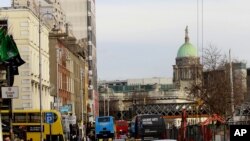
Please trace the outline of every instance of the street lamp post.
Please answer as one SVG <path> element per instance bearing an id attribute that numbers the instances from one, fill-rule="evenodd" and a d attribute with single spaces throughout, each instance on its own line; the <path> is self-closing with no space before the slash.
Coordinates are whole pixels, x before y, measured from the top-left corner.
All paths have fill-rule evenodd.
<path id="1" fill-rule="evenodd" d="M 42 113 L 42 84 L 41 73 L 42 75 L 41 70 L 42 72 L 41 68 L 42 70 L 41 57 L 41 15 L 40 11 L 41 13 L 40 9 L 41 7 L 41 3 L 39 0 L 39 92 L 40 108 L 40 141 L 43 141 L 43 120 L 42 116 L 43 118 Z"/>
<path id="2" fill-rule="evenodd" d="M 56 22 L 56 19 L 54 15 L 50 13 L 45 13 L 41 14 L 41 1 L 39 0 L 39 4 L 38 11 L 39 9 L 38 16 L 39 28 L 38 26 L 39 34 L 39 94 L 40 110 L 40 141 L 43 141 L 43 118 L 42 109 L 43 111 L 42 102 L 42 63 L 41 58 L 42 60 L 41 51 L 41 29 L 42 19 L 44 15 L 51 15 L 54 19 Z"/>
<path id="3" fill-rule="evenodd" d="M 83 94 L 84 96 L 83 89 L 83 85 L 82 81 L 83 81 L 84 72 L 82 68 L 80 70 L 80 90 L 81 88 L 80 92 L 81 104 L 81 110 L 82 108 L 81 112 L 81 116 L 82 124 L 81 122 L 82 132 L 82 140 L 84 137 L 85 133 L 85 129 L 83 128 L 84 126 L 83 125 L 84 117 L 83 113 L 84 115 L 84 108 L 83 97 L 84 99 Z"/>

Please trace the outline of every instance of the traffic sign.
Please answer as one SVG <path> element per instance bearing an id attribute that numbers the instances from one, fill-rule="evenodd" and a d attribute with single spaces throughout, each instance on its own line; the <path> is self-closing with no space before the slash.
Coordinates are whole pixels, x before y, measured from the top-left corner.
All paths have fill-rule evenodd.
<path id="1" fill-rule="evenodd" d="M 12 86 L 14 87 L 1 87 L 2 93 L 2 98 L 8 99 L 17 98 L 18 98 L 19 90 L 17 86 Z"/>
<path id="2" fill-rule="evenodd" d="M 49 112 L 45 113 L 45 122 L 49 124 L 52 124 L 54 121 L 54 117 L 52 112 Z"/>

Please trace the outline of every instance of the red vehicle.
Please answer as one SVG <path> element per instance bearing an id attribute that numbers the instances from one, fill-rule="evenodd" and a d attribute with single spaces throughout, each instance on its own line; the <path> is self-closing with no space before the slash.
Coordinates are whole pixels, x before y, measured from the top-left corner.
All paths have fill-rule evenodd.
<path id="1" fill-rule="evenodd" d="M 117 120 L 115 121 L 116 131 L 116 138 L 119 139 L 126 139 L 128 135 L 128 122 L 125 120 Z"/>

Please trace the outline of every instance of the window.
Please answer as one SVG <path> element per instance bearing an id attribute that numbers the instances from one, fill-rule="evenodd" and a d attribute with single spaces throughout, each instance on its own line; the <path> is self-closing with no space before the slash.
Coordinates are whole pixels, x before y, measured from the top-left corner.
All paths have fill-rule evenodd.
<path id="1" fill-rule="evenodd" d="M 31 80 L 29 79 L 22 79 L 22 82 L 20 83 L 25 84 L 30 84 L 31 82 Z"/>
<path id="2" fill-rule="evenodd" d="M 31 107 L 31 103 L 24 103 L 22 104 L 23 108 L 30 108 Z"/>
<path id="3" fill-rule="evenodd" d="M 24 61 L 29 61 L 29 55 L 22 55 L 22 59 L 26 60 Z"/>
<path id="4" fill-rule="evenodd" d="M 22 91 L 31 91 L 30 87 L 22 87 Z"/>
<path id="5" fill-rule="evenodd" d="M 23 21 L 25 22 L 20 22 L 20 27 L 28 27 L 29 25 L 27 21 Z"/>
<path id="6" fill-rule="evenodd" d="M 0 27 L 1 27 L 7 31 L 8 29 L 8 25 L 7 20 L 0 20 Z"/>
<path id="7" fill-rule="evenodd" d="M 27 36 L 29 32 L 27 31 L 22 31 L 19 33 L 23 36 Z"/>
<path id="8" fill-rule="evenodd" d="M 40 123 L 40 113 L 28 113 L 28 121 L 31 123 Z"/>
<path id="9" fill-rule="evenodd" d="M 28 71 L 22 71 L 21 74 L 23 76 L 29 76 L 30 72 Z"/>
<path id="10" fill-rule="evenodd" d="M 99 117 L 98 122 L 109 122 L 110 120 L 110 118 L 108 117 L 104 117 L 106 118 L 100 118 Z"/>
<path id="11" fill-rule="evenodd" d="M 8 122 L 9 120 L 9 114 L 7 113 L 2 113 L 1 116 L 2 122 Z"/>
<path id="12" fill-rule="evenodd" d="M 20 48 L 20 51 L 25 52 L 29 52 L 29 47 L 25 46 L 24 46 Z"/>
<path id="13" fill-rule="evenodd" d="M 21 66 L 24 68 L 29 68 L 29 63 L 26 63 Z"/>
<path id="14" fill-rule="evenodd" d="M 22 98 L 23 100 L 27 100 L 31 99 L 31 96 L 29 95 L 23 95 Z"/>
<path id="15" fill-rule="evenodd" d="M 26 113 L 14 113 L 14 122 L 19 123 L 26 123 Z"/>

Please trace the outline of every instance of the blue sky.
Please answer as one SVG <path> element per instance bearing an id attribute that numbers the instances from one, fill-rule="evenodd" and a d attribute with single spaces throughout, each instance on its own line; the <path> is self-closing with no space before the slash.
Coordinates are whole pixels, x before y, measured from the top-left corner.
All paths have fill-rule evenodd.
<path id="1" fill-rule="evenodd" d="M 184 42 L 184 30 L 187 24 L 189 26 L 190 42 L 197 47 L 197 0 L 96 0 L 96 23 L 97 45 L 97 60 L 98 78 L 102 80 L 111 80 L 135 78 L 164 77 L 172 77 L 173 70 L 171 66 L 175 64 L 175 59 L 178 49 Z M 204 32 L 204 40 L 203 44 L 206 48 L 210 43 L 216 46 L 226 53 L 231 48 L 233 58 L 246 61 L 250 67 L 250 41 L 250 13 L 250 0 L 204 0 L 204 10 L 203 14 Z M 200 4 L 199 15 L 199 43 L 201 43 L 201 0 L 199 0 Z M 6 5 L 10 5 L 10 2 L 6 4 L 6 0 L 1 0 L 0 6 Z M 198 45 L 199 54 L 201 55 L 201 44 Z"/>

